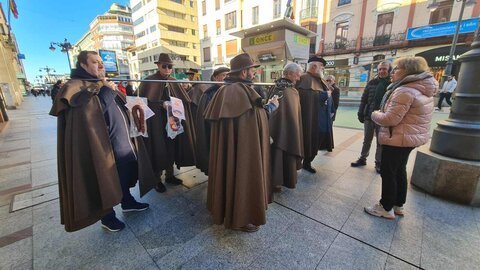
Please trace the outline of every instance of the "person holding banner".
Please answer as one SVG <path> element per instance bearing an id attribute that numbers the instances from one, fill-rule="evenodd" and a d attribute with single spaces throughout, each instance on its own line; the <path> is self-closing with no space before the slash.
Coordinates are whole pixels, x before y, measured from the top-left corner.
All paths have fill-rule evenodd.
<path id="1" fill-rule="evenodd" d="M 135 186 L 136 180 L 140 180 L 141 196 L 155 185 L 155 179 L 143 140 L 136 138 L 132 140 L 129 135 L 129 128 L 128 113 L 125 104 L 125 97 L 116 90 L 113 82 L 106 81 L 103 63 L 97 52 L 93 51 L 80 51 L 76 68 L 72 71 L 71 78 L 58 93 L 49 115 L 58 117 L 58 139 L 57 152 L 61 221 L 67 232 L 77 231 L 94 223 L 101 219 L 102 226 L 110 231 L 118 231 L 124 228 L 125 224 L 116 217 L 113 207 L 121 202 L 122 212 L 141 211 L 148 209 L 149 204 L 137 202 L 128 189 Z"/>
<path id="2" fill-rule="evenodd" d="M 174 176 L 174 163 L 179 167 L 195 165 L 195 159 L 194 150 L 195 144 L 194 125 L 190 106 L 191 100 L 181 84 L 160 82 L 142 82 L 139 87 L 139 96 L 148 98 L 148 106 L 154 111 L 155 115 L 147 120 L 147 128 L 149 135 L 145 140 L 147 146 L 149 150 L 150 157 L 154 171 L 159 180 L 155 190 L 161 193 L 167 190 L 160 178 L 165 169 L 165 182 L 174 185 L 179 185 L 183 182 Z M 173 69 L 173 63 L 168 54 L 164 53 L 160 53 L 157 62 L 158 72 L 145 78 L 145 80 L 176 80 L 171 76 Z M 168 113 L 171 108 L 171 97 L 179 99 L 183 104 L 183 109 L 184 119 L 175 120 L 175 115 Z M 178 130 L 173 130 L 176 134 L 174 138 L 170 137 L 171 132 L 167 133 L 167 128 L 178 127 L 178 123 L 180 123 L 184 132 L 178 132 Z"/>

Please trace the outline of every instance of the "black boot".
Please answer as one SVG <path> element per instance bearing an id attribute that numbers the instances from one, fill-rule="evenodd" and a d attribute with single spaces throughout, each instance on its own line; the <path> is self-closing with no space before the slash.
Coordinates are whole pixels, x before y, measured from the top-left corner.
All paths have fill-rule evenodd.
<path id="1" fill-rule="evenodd" d="M 311 165 L 311 163 L 303 163 L 303 169 L 313 174 L 317 173 L 316 172 L 316 171 Z"/>
<path id="2" fill-rule="evenodd" d="M 164 193 L 166 190 L 166 188 L 164 184 L 160 181 L 155 187 L 155 190 L 160 193 Z"/>
<path id="3" fill-rule="evenodd" d="M 174 176 L 168 178 L 167 179 L 166 177 L 165 182 L 173 185 L 180 185 L 184 182 L 183 181 L 179 179 Z"/>
<path id="4" fill-rule="evenodd" d="M 359 159 L 355 162 L 352 162 L 351 165 L 351 167 L 357 167 L 364 166 L 366 165 L 366 161 L 363 159 Z"/>

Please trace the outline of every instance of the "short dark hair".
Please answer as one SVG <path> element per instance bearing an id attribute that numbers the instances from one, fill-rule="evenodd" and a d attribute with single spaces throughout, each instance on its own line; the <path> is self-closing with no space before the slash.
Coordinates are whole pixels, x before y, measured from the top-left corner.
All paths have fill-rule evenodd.
<path id="1" fill-rule="evenodd" d="M 76 67 L 77 69 L 81 67 L 80 65 L 81 63 L 86 64 L 87 64 L 88 55 L 90 54 L 97 55 L 99 54 L 95 51 L 82 51 L 78 54 L 77 59 Z"/>

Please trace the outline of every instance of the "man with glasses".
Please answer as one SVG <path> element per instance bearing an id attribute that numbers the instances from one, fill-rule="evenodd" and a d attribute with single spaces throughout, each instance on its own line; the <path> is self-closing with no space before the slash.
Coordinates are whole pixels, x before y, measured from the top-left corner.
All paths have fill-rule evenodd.
<path id="1" fill-rule="evenodd" d="M 194 136 L 193 119 L 190 106 L 191 100 L 181 84 L 160 82 L 142 82 L 139 87 L 139 95 L 148 99 L 148 106 L 154 111 L 155 115 L 147 120 L 147 128 L 148 136 L 145 140 L 148 148 L 154 171 L 159 179 L 159 183 L 155 188 L 157 192 L 165 192 L 166 188 L 161 181 L 161 176 L 164 169 L 165 171 L 165 182 L 174 185 L 179 185 L 183 182 L 174 176 L 174 163 L 179 167 L 195 165 L 194 150 Z M 185 119 L 181 123 L 185 131 L 178 135 L 173 139 L 168 137 L 166 128 L 167 122 L 167 105 L 165 102 L 170 100 L 171 96 L 182 100 L 185 111 Z M 158 68 L 158 72 L 145 78 L 145 80 L 176 80 L 171 76 L 173 69 L 173 63 L 168 54 L 162 52 L 155 63 Z"/>
<path id="2" fill-rule="evenodd" d="M 391 66 L 389 62 L 383 61 L 377 66 L 378 72 L 377 76 L 368 82 L 361 97 L 361 101 L 357 115 L 360 122 L 364 124 L 364 139 L 361 154 L 357 161 L 351 163 L 351 167 L 356 167 L 365 166 L 367 157 L 368 157 L 374 135 L 378 133 L 378 127 L 371 119 L 372 111 L 379 110 L 381 102 L 387 87 L 391 82 L 390 78 Z M 381 145 L 379 144 L 377 138 L 377 145 L 375 157 L 375 168 L 378 173 L 380 173 L 381 161 Z"/>

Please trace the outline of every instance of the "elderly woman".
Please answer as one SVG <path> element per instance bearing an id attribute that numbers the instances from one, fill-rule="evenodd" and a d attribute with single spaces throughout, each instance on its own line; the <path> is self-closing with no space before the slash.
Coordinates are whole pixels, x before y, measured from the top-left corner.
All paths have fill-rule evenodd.
<path id="1" fill-rule="evenodd" d="M 433 96 L 438 88 L 438 83 L 429 71 L 428 65 L 425 59 L 421 57 L 405 57 L 395 61 L 391 76 L 392 83 L 388 86 L 380 107 L 380 111 L 373 112 L 371 117 L 374 122 L 380 126 L 378 137 L 379 142 L 382 146 L 381 174 L 382 180 L 382 192 L 380 202 L 370 207 L 365 207 L 365 211 L 372 215 L 389 219 L 394 219 L 395 215 L 404 216 L 403 204 L 406 200 L 407 186 L 407 177 L 406 166 L 410 152 L 416 147 L 426 144 L 430 139 L 429 130 L 434 108 L 434 101 Z"/>

